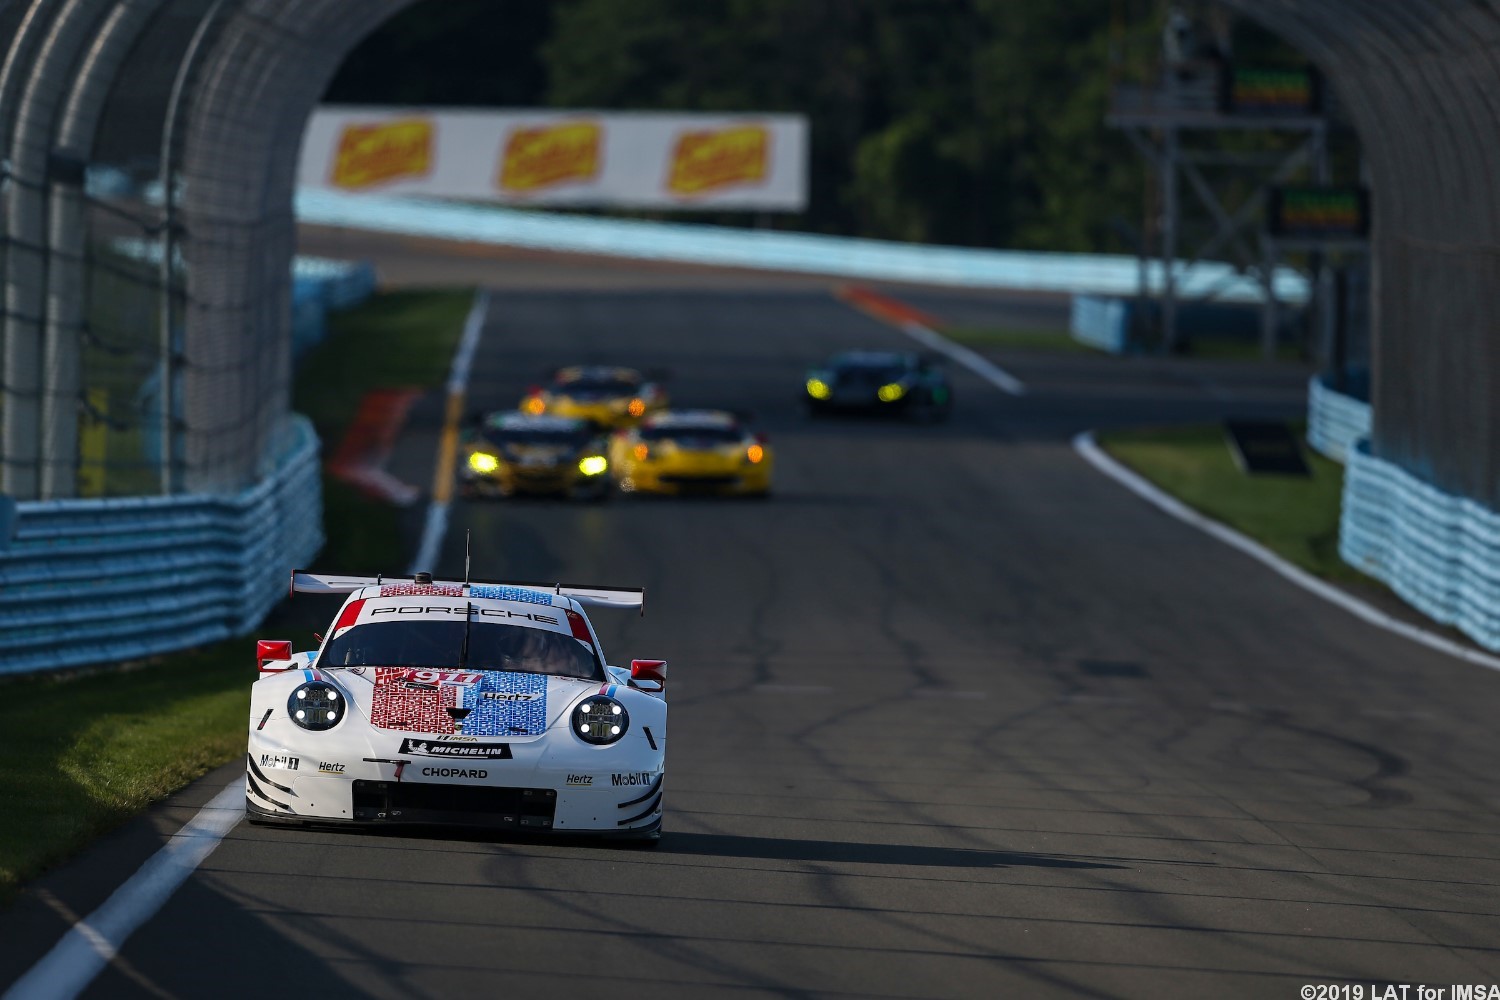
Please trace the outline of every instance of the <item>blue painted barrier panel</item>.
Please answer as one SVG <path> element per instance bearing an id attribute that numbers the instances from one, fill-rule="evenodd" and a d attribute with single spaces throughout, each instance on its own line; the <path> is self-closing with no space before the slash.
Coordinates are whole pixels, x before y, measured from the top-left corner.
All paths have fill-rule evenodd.
<path id="1" fill-rule="evenodd" d="M 239 494 L 70 500 L 17 504 L 11 546 L 0 553 L 0 586 L 7 598 L 0 612 L 0 673 L 18 673 L 138 659 L 238 635 L 253 629 L 285 594 L 290 570 L 311 561 L 323 544 L 319 444 L 308 420 L 295 415 L 277 470 L 268 478 Z"/>
<path id="2" fill-rule="evenodd" d="M 1313 376 L 1309 383 L 1308 421 L 1307 440 L 1315 450 L 1333 460 L 1343 463 L 1356 442 L 1370 436 L 1372 425 L 1372 405 L 1354 396 L 1334 391 L 1326 375 Z"/>
<path id="3" fill-rule="evenodd" d="M 1141 275 L 1137 258 L 1117 255 L 992 250 L 692 224 L 599 218 L 404 197 L 300 189 L 296 196 L 296 212 L 301 222 L 553 251 L 882 280 L 1074 293 L 1131 296 L 1137 294 Z M 1185 298 L 1204 296 L 1224 301 L 1260 301 L 1259 283 L 1228 265 L 1210 262 L 1177 269 L 1179 294 Z M 1277 273 L 1275 283 L 1278 300 L 1299 305 L 1308 299 L 1308 284 L 1299 273 L 1286 267 Z M 1147 284 L 1154 291 L 1163 285 L 1163 268 L 1156 260 L 1147 267 Z"/>
<path id="4" fill-rule="evenodd" d="M 1348 449 L 1340 537 L 1340 555 L 1346 562 L 1389 585 L 1401 597 L 1438 622 L 1458 628 L 1488 650 L 1500 651 L 1500 513 L 1476 502 L 1444 493 L 1398 466 L 1372 455 L 1367 440 Z"/>
<path id="5" fill-rule="evenodd" d="M 1131 321 L 1131 303 L 1123 299 L 1089 295 L 1075 295 L 1072 299 L 1070 315 L 1070 334 L 1074 340 L 1099 350 L 1114 354 L 1124 354 L 1128 346 Z"/>

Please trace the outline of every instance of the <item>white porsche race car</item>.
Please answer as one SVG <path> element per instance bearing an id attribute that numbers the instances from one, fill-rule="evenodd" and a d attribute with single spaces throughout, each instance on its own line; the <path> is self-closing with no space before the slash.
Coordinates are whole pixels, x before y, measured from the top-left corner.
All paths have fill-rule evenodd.
<path id="1" fill-rule="evenodd" d="M 435 582 L 426 574 L 398 580 L 295 572 L 293 592 L 349 594 L 318 651 L 293 653 L 290 642 L 260 640 L 256 648 L 261 675 L 252 688 L 246 779 L 247 816 L 254 823 L 469 826 L 537 832 L 600 834 L 651 841 L 660 834 L 666 737 L 665 661 L 635 659 L 629 669 L 608 665 L 584 607 L 643 608 L 643 591 L 619 588 Z"/>

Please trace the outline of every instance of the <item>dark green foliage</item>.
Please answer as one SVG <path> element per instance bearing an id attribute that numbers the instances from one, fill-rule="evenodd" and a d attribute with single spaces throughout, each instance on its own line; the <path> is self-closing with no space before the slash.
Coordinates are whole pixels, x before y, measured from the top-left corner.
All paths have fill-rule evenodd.
<path id="1" fill-rule="evenodd" d="M 778 227 L 936 243 L 1083 251 L 1125 251 L 1122 222 L 1140 223 L 1146 174 L 1139 156 L 1104 120 L 1111 80 L 1145 78 L 1156 62 L 1164 4 L 1149 0 L 479 0 L 426 0 L 375 33 L 348 61 L 328 95 L 338 101 L 805 113 L 811 121 L 811 206 L 804 215 L 771 220 Z M 1264 33 L 1247 32 L 1247 44 L 1257 57 L 1287 53 Z M 705 221 L 768 224 L 742 214 L 700 215 Z"/>

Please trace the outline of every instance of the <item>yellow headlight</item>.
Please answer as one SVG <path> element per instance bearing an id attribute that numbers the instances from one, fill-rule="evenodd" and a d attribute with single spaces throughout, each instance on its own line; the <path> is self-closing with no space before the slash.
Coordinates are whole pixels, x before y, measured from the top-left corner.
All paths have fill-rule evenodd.
<path id="1" fill-rule="evenodd" d="M 826 383 L 818 379 L 809 379 L 806 383 L 806 388 L 808 395 L 816 399 L 827 399 L 831 394 L 831 389 Z"/>
<path id="2" fill-rule="evenodd" d="M 522 404 L 522 409 L 526 412 L 533 415 L 539 415 L 544 413 L 546 409 L 546 404 L 543 398 L 539 396 L 533 396 L 526 399 Z"/>
<path id="3" fill-rule="evenodd" d="M 496 456 L 483 452 L 476 451 L 469 456 L 468 463 L 471 469 L 482 474 L 492 473 L 498 468 L 499 462 Z"/>
<path id="4" fill-rule="evenodd" d="M 905 387 L 898 383 L 890 383 L 880 387 L 877 392 L 877 396 L 881 401 L 890 402 L 898 400 L 904 396 L 906 392 Z"/>
<path id="5" fill-rule="evenodd" d="M 581 459 L 578 466 L 580 472 L 587 476 L 599 475 L 608 469 L 608 461 L 603 455 L 591 455 Z"/>
<path id="6" fill-rule="evenodd" d="M 633 417 L 640 417 L 645 413 L 646 405 L 643 399 L 637 398 L 632 398 L 628 404 L 627 409 L 628 414 Z"/>
<path id="7" fill-rule="evenodd" d="M 746 451 L 746 457 L 750 463 L 756 464 L 762 461 L 765 454 L 763 446 L 759 444 L 751 444 Z"/>

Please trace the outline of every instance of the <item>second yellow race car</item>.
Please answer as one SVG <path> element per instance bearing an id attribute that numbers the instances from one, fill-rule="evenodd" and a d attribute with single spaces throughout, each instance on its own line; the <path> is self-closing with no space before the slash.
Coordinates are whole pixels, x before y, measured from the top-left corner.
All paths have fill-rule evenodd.
<path id="1" fill-rule="evenodd" d="M 611 429 L 633 425 L 647 414 L 665 409 L 669 400 L 665 389 L 656 381 L 631 368 L 600 366 L 575 366 L 556 370 L 548 386 L 531 388 L 518 407 L 524 412 L 534 415 L 545 414 L 587 420 L 598 426 Z"/>
<path id="2" fill-rule="evenodd" d="M 750 431 L 732 414 L 714 410 L 665 411 L 645 417 L 637 427 L 617 432 L 611 440 L 611 468 L 621 491 L 676 494 L 713 493 L 767 497 L 771 490 L 774 460 L 772 451 L 764 436 Z"/>

